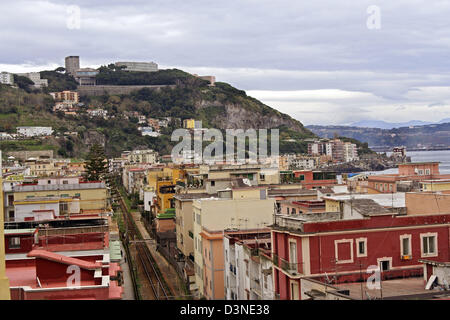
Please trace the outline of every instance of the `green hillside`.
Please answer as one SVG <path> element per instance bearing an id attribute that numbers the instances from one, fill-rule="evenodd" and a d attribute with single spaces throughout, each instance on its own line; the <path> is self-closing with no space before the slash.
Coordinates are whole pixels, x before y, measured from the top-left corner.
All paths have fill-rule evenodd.
<path id="1" fill-rule="evenodd" d="M 41 71 L 41 77 L 49 79 L 49 87 L 42 92 L 24 84 L 22 89 L 12 88 L 5 86 L 0 86 L 0 132 L 16 133 L 16 126 L 52 126 L 55 131 L 54 136 L 44 139 L 9 141 L 0 141 L 0 146 L 4 151 L 13 150 L 38 150 L 50 148 L 56 151 L 60 156 L 83 157 L 87 152 L 90 144 L 96 141 L 104 143 L 108 156 L 118 156 L 121 151 L 141 147 L 153 148 L 163 154 L 169 153 L 175 142 L 170 142 L 170 136 L 173 130 L 180 127 L 180 123 L 171 122 L 168 128 L 162 128 L 163 135 L 157 138 L 141 136 L 138 130 L 137 118 L 126 120 L 123 116 L 125 111 L 136 111 L 148 117 L 156 118 L 171 117 L 182 119 L 194 118 L 203 122 L 203 127 L 225 129 L 262 129 L 279 128 L 281 141 L 280 152 L 306 152 L 306 143 L 301 140 L 315 136 L 298 121 L 275 110 L 226 83 L 217 82 L 213 87 L 208 82 L 177 69 L 157 71 L 152 73 L 134 72 L 125 72 L 110 65 L 99 69 L 100 73 L 97 77 L 98 84 L 119 85 L 146 85 L 163 84 L 172 86 L 156 90 L 144 88 L 127 95 L 108 95 L 83 97 L 80 101 L 83 105 L 78 116 L 67 116 L 60 112 L 54 113 L 52 109 L 54 102 L 48 92 L 67 90 L 74 90 L 76 84 L 73 78 L 60 72 L 52 71 Z M 108 111 L 109 119 L 89 118 L 86 112 L 87 108 L 102 108 Z M 66 132 L 77 132 L 78 136 L 63 134 Z M 295 142 L 283 142 L 294 138 Z"/>

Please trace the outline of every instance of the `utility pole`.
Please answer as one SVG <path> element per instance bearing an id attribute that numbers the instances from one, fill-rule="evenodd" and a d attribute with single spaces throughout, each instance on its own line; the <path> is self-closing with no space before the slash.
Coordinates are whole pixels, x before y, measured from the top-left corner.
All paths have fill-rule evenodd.
<path id="1" fill-rule="evenodd" d="M 363 289 L 363 283 L 364 281 L 362 275 L 362 264 L 361 262 L 359 263 L 360 269 L 360 275 L 361 281 L 360 285 L 361 295 L 361 300 L 364 300 Z"/>

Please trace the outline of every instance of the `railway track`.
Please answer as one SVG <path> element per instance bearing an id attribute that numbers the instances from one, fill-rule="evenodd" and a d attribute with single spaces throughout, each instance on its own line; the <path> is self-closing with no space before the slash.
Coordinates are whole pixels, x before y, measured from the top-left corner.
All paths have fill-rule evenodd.
<path id="1" fill-rule="evenodd" d="M 139 260 L 143 268 L 144 274 L 145 272 L 147 282 L 149 282 L 151 288 L 154 296 L 156 300 L 169 300 L 169 294 L 155 266 L 155 261 L 151 254 L 149 249 L 146 244 L 144 240 L 138 239 L 140 238 L 140 234 L 135 225 L 131 214 L 128 210 L 120 193 L 118 193 L 119 197 L 120 205 L 122 209 L 124 220 L 127 226 L 127 232 L 126 237 L 129 242 L 134 242 Z"/>

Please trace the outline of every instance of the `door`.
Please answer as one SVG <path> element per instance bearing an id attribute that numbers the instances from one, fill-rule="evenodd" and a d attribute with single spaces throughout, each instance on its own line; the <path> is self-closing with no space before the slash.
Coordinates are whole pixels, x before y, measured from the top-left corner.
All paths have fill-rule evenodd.
<path id="1" fill-rule="evenodd" d="M 291 300 L 299 300 L 299 285 L 297 281 L 291 281 L 290 284 L 290 294 Z"/>

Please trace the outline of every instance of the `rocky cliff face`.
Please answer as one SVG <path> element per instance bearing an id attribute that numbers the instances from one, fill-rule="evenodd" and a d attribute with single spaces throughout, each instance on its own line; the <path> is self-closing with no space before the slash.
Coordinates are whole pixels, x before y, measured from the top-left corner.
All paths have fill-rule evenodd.
<path id="1" fill-rule="evenodd" d="M 283 125 L 294 131 L 314 135 L 298 121 L 267 106 L 250 104 L 245 101 L 238 103 L 222 103 L 218 101 L 211 102 L 209 101 L 201 101 L 195 105 L 199 111 L 204 113 L 209 125 L 213 125 L 221 129 L 248 129 L 252 128 L 257 129 L 269 129 L 279 127 Z"/>

